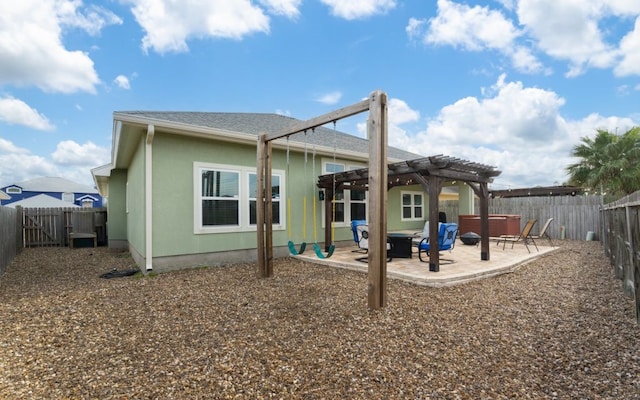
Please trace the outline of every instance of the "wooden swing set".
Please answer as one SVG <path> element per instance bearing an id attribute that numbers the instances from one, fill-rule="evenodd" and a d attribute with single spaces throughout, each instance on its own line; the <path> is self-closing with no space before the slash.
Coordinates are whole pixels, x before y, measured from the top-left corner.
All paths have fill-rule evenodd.
<path id="1" fill-rule="evenodd" d="M 272 141 L 305 131 L 358 114 L 368 111 L 369 115 L 367 122 L 367 135 L 369 142 L 368 184 L 369 190 L 369 201 L 368 220 L 377 222 L 370 226 L 368 260 L 368 305 L 370 309 L 379 309 L 386 306 L 387 289 L 386 270 L 386 247 L 387 225 L 386 205 L 387 201 L 387 144 L 388 140 L 387 95 L 379 90 L 371 93 L 367 99 L 354 104 L 302 122 L 281 133 L 261 133 L 258 139 L 257 157 L 257 256 L 258 276 L 264 278 L 273 277 L 272 186 Z M 332 206 L 334 193 L 328 192 L 324 204 L 328 208 L 325 214 L 328 224 L 333 224 L 333 214 L 330 209 Z"/>

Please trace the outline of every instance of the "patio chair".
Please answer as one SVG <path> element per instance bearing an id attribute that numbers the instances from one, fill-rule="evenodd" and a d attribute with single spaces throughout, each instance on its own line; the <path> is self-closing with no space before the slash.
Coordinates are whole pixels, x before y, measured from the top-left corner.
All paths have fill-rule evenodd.
<path id="1" fill-rule="evenodd" d="M 73 211 L 71 217 L 72 223 L 71 232 L 69 235 L 69 247 L 74 248 L 74 240 L 79 239 L 93 239 L 93 247 L 97 247 L 97 236 L 94 217 L 96 213 L 93 211 Z"/>
<path id="2" fill-rule="evenodd" d="M 361 252 L 365 249 L 360 248 L 359 243 L 360 240 L 357 229 L 357 226 L 363 225 L 367 225 L 366 220 L 352 220 L 351 223 L 351 227 L 354 239 L 354 241 L 358 247 L 358 249 L 352 251 L 355 252 Z"/>
<path id="3" fill-rule="evenodd" d="M 549 241 L 549 245 L 553 247 L 553 243 L 551 238 L 548 232 L 548 229 L 550 224 L 553 220 L 553 218 L 549 218 L 545 223 L 542 228 L 538 234 L 539 235 L 531 235 L 532 240 L 533 239 L 541 239 L 545 238 Z"/>
<path id="4" fill-rule="evenodd" d="M 357 225 L 356 230 L 358 237 L 358 246 L 360 250 L 364 250 L 365 253 L 368 253 L 368 225 Z M 389 250 L 391 250 L 390 242 L 386 244 L 387 254 L 387 261 L 391 261 L 393 259 L 389 255 Z M 358 261 L 367 262 L 369 257 L 361 257 L 356 259 Z"/>
<path id="5" fill-rule="evenodd" d="M 412 245 L 417 246 L 424 240 L 428 241 L 430 235 L 429 226 L 429 221 L 426 221 L 425 223 L 422 231 L 416 232 L 413 234 L 415 237 L 413 240 Z M 440 230 L 442 223 L 443 222 L 439 222 L 438 225 L 438 231 Z"/>
<path id="6" fill-rule="evenodd" d="M 533 244 L 536 248 L 537 251 L 539 251 L 536 244 L 534 239 L 531 234 L 531 230 L 537 221 L 538 220 L 532 219 L 528 221 L 520 234 L 516 236 L 512 235 L 501 235 L 497 241 L 497 246 L 503 241 L 503 251 L 505 248 L 507 242 L 511 242 L 513 248 L 516 243 L 523 243 L 527 249 L 530 254 L 529 244 Z"/>
<path id="7" fill-rule="evenodd" d="M 437 245 L 439 251 L 447 251 L 451 252 L 455 246 L 455 242 L 458 231 L 458 225 L 455 223 L 440 223 Z M 423 260 L 422 255 L 423 251 L 428 257 L 431 249 L 429 239 L 425 237 L 418 246 L 418 253 L 420 261 L 428 263 L 429 259 Z M 453 260 L 447 259 L 440 259 L 443 261 L 453 262 Z"/>

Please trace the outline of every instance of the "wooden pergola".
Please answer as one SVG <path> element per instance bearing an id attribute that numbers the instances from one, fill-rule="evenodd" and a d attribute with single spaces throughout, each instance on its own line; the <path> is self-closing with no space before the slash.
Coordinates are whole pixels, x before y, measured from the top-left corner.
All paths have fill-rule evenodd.
<path id="1" fill-rule="evenodd" d="M 397 186 L 420 184 L 429 196 L 429 221 L 438 221 L 439 208 L 438 199 L 443 183 L 449 181 L 459 181 L 464 182 L 471 187 L 480 200 L 481 238 L 481 260 L 490 260 L 489 241 L 488 203 L 490 196 L 488 186 L 501 172 L 494 167 L 443 155 L 436 155 L 428 157 L 388 164 L 387 169 L 387 190 Z M 319 176 L 317 186 L 325 191 L 325 199 L 334 199 L 334 190 L 369 190 L 369 168 L 363 168 L 343 172 Z M 332 222 L 331 201 L 325 201 L 325 244 L 331 243 L 331 230 Z M 439 253 L 436 242 L 432 248 L 437 251 L 430 251 L 429 270 L 439 272 Z M 433 238 L 438 237 L 438 223 L 429 225 L 429 235 Z M 370 220 L 370 224 L 375 226 L 378 221 Z"/>

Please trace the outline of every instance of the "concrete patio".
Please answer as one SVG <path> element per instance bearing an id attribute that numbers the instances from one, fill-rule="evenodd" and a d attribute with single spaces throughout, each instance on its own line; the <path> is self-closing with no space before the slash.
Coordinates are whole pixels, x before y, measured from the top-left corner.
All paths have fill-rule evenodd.
<path id="1" fill-rule="evenodd" d="M 395 258 L 387 264 L 387 277 L 391 279 L 399 279 L 419 285 L 437 287 L 461 284 L 474 280 L 487 278 L 511 272 L 534 259 L 555 251 L 559 247 L 553 247 L 546 241 L 537 242 L 538 252 L 534 245 L 529 245 L 530 253 L 523 243 L 516 243 L 511 249 L 511 243 L 507 243 L 504 249 L 502 243 L 498 246 L 495 240 L 490 241 L 490 260 L 484 262 L 480 258 L 480 246 L 472 245 L 465 245 L 458 239 L 454 248 L 451 252 L 447 251 L 441 253 L 440 271 L 436 272 L 429 271 L 428 259 L 423 253 L 423 259 L 428 262 L 421 262 L 418 257 L 417 248 L 413 249 L 412 258 Z M 299 259 L 323 265 L 354 270 L 367 273 L 368 266 L 366 262 L 356 260 L 367 255 L 363 252 L 353 252 L 357 249 L 354 243 L 352 246 L 338 247 L 329 259 L 319 259 L 310 247 L 303 255 L 294 256 Z M 442 259 L 453 260 L 451 264 Z"/>

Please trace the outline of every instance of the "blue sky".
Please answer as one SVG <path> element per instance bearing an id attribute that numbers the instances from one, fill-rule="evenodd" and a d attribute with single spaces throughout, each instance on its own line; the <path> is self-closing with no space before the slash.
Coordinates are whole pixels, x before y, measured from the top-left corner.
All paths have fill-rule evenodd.
<path id="1" fill-rule="evenodd" d="M 497 0 L 493 1 L 415 0 L 102 0 L 0 0 L 0 187 L 40 176 L 57 176 L 92 185 L 90 169 L 110 162 L 113 111 L 127 110 L 245 112 L 275 112 L 304 120 L 359 101 L 377 88 L 389 94 L 389 144 L 424 155 L 443 154 L 495 166 L 503 171 L 491 187 L 497 189 L 563 184 L 571 150 L 584 136 L 594 136 L 598 128 L 620 133 L 640 124 L 640 0 Z M 337 122 L 339 130 L 363 137 L 364 114 Z"/>

